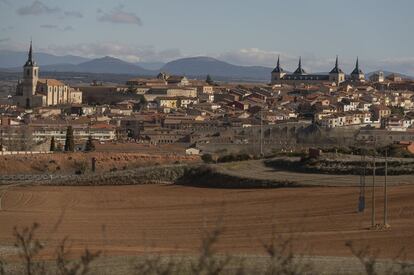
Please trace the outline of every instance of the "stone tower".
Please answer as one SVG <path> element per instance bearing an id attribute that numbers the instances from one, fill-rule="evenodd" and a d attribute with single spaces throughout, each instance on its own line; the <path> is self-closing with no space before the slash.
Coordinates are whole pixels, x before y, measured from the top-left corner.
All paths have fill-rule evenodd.
<path id="1" fill-rule="evenodd" d="M 280 65 L 280 58 L 278 55 L 277 64 L 276 68 L 272 71 L 271 76 L 271 80 L 272 84 L 275 84 L 280 82 L 284 75 L 285 77 L 286 73 Z"/>
<path id="2" fill-rule="evenodd" d="M 351 79 L 352 81 L 361 82 L 365 81 L 365 75 L 361 69 L 360 70 L 359 63 L 359 58 L 357 57 L 355 69 L 352 71 L 351 75 Z"/>
<path id="3" fill-rule="evenodd" d="M 343 82 L 345 81 L 345 73 L 339 68 L 338 55 L 336 58 L 335 66 L 331 71 L 329 74 L 329 81 L 332 82 L 336 83 L 338 85 Z"/>
<path id="4" fill-rule="evenodd" d="M 293 74 L 296 75 L 305 75 L 307 74 L 305 70 L 302 67 L 301 57 L 299 57 L 299 60 L 298 67 L 294 72 Z"/>
<path id="5" fill-rule="evenodd" d="M 23 67 L 23 79 L 21 83 L 22 90 L 22 94 L 26 99 L 26 107 L 31 107 L 32 104 L 31 99 L 35 94 L 39 75 L 39 68 L 33 58 L 32 42 L 31 41 L 28 55 L 28 59 L 26 62 Z"/>

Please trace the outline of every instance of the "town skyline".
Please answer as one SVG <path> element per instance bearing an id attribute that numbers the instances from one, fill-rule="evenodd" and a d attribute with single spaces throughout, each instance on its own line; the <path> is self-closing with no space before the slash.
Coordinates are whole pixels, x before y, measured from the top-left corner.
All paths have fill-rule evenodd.
<path id="1" fill-rule="evenodd" d="M 278 1 L 264 1 L 253 9 L 250 2 L 240 4 L 233 10 L 234 2 L 221 4 L 219 8 L 214 2 L 209 4 L 193 4 L 187 0 L 176 3 L 163 3 L 161 8 L 147 0 L 139 4 L 129 1 L 114 2 L 108 1 L 97 2 L 93 1 L 83 4 L 79 1 L 75 1 L 69 5 L 60 1 L 15 1 L 1 0 L 0 5 L 5 8 L 0 12 L 4 22 L 0 39 L 0 49 L 25 51 L 31 36 L 37 51 L 58 55 L 74 55 L 91 58 L 111 56 L 130 62 L 166 62 L 181 58 L 199 56 L 208 56 L 237 65 L 273 67 L 279 54 L 286 67 L 295 67 L 299 56 L 304 59 L 306 68 L 310 71 L 316 72 L 329 70 L 336 55 L 340 56 L 342 65 L 345 70 L 352 70 L 357 56 L 359 56 L 366 72 L 383 69 L 410 75 L 414 75 L 413 57 L 411 50 L 413 43 L 412 38 L 406 35 L 413 24 L 408 12 L 413 4 L 408 1 L 399 1 L 399 5 L 393 5 L 384 1 L 365 1 L 359 4 L 359 9 L 353 9 L 353 4 L 327 3 L 313 0 L 311 5 L 302 0 L 289 4 Z M 184 6 L 186 16 L 179 17 Z M 203 15 L 198 10 L 211 10 Z M 398 44 L 394 41 L 405 41 Z"/>

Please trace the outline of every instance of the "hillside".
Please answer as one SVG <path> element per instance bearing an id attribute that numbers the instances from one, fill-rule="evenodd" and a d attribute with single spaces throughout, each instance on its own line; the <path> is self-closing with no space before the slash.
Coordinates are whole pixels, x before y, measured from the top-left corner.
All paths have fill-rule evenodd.
<path id="1" fill-rule="evenodd" d="M 45 53 L 35 53 L 35 59 L 38 65 L 43 66 L 48 65 L 65 64 L 74 65 L 79 64 L 83 62 L 89 61 L 90 59 L 78 56 L 71 55 L 59 56 L 54 55 Z M 9 68 L 20 67 L 26 62 L 27 58 L 27 52 L 18 52 L 6 50 L 0 50 L 0 68 Z"/>
<path id="2" fill-rule="evenodd" d="M 205 76 L 209 74 L 213 77 L 238 78 L 243 78 L 259 80 L 268 80 L 270 77 L 271 68 L 256 66 L 237 66 L 209 57 L 194 57 L 190 58 L 184 58 L 167 63 L 161 70 L 174 74 L 193 76 Z"/>
<path id="3" fill-rule="evenodd" d="M 106 56 L 106 57 L 95 59 L 82 63 L 78 65 L 79 69 L 84 72 L 107 73 L 130 74 L 147 75 L 151 75 L 156 74 L 152 71 L 146 70 L 139 66 L 121 60 L 113 57 Z"/>

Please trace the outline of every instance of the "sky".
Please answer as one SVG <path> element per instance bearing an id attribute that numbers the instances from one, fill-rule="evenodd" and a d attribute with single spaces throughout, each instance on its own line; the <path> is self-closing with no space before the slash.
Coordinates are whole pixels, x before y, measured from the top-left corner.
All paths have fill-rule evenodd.
<path id="1" fill-rule="evenodd" d="M 94 58 L 108 55 L 132 62 L 166 62 L 183 57 L 208 56 L 239 65 L 251 65 L 274 66 L 278 55 L 285 70 L 294 70 L 301 55 L 303 67 L 309 71 L 327 71 L 331 69 L 337 54 L 344 70 L 351 70 L 358 55 L 364 71 L 383 69 L 414 75 L 414 15 L 414 1 L 410 0 L 258 0 L 157 0 L 10 0 L 0 0 L 0 49 L 17 50 L 26 50 L 32 37 L 35 50 L 60 55 L 70 54 Z"/>

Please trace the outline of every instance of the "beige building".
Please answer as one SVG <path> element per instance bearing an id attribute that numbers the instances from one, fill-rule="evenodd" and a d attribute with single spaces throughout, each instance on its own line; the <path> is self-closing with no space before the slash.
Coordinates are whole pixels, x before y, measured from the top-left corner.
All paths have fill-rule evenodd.
<path id="1" fill-rule="evenodd" d="M 23 68 L 23 80 L 18 83 L 15 96 L 12 98 L 17 106 L 27 108 L 64 105 L 69 104 L 82 104 L 82 92 L 68 86 L 59 80 L 51 79 L 39 79 L 39 68 L 33 59 L 32 50 L 32 44 L 30 44 L 28 59 Z"/>

